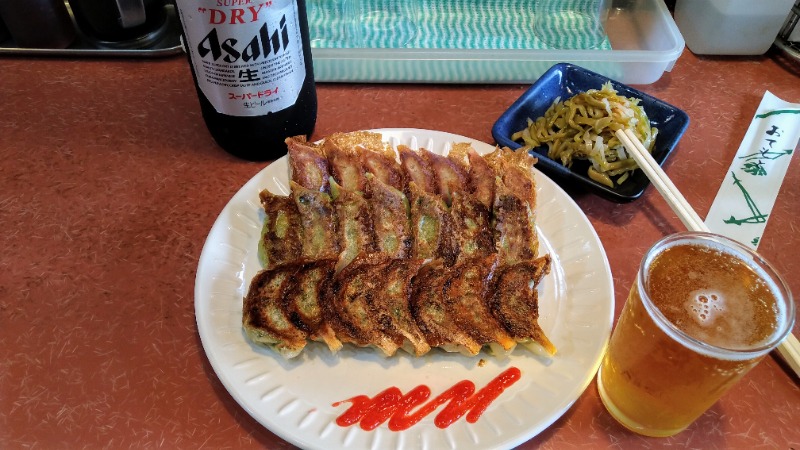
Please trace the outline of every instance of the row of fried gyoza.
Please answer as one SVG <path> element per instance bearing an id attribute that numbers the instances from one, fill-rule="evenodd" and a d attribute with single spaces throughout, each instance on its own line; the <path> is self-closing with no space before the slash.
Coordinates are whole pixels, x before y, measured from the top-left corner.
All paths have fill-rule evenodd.
<path id="1" fill-rule="evenodd" d="M 362 347 L 376 347 L 389 356 L 401 348 L 415 355 L 425 354 L 433 347 L 475 355 L 485 346 L 508 352 L 519 342 L 554 354 L 555 349 L 539 327 L 536 284 L 549 269 L 549 257 L 537 258 L 538 242 L 534 226 L 535 186 L 531 170 L 535 158 L 503 148 L 482 157 L 469 144 L 454 144 L 446 156 L 398 145 L 397 154 L 374 133 L 359 132 L 332 135 L 316 146 L 300 138 L 288 139 L 291 195 L 282 197 L 263 190 L 260 197 L 266 214 L 259 252 L 265 269 L 254 277 L 243 305 L 243 325 L 251 341 L 272 347 L 288 358 L 300 354 L 309 339 L 323 342 L 335 353 L 345 342 Z"/>

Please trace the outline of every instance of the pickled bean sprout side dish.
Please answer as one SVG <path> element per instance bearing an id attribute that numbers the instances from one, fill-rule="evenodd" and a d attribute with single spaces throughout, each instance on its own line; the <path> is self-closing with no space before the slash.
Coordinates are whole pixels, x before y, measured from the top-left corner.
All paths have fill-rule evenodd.
<path id="1" fill-rule="evenodd" d="M 570 168 L 576 159 L 589 161 L 588 176 L 593 180 L 611 188 L 621 185 L 638 166 L 614 134 L 619 129 L 631 129 L 651 154 L 659 130 L 651 126 L 649 118 L 637 99 L 619 95 L 609 81 L 599 89 L 590 89 L 563 101 L 558 97 L 542 116 L 534 120 L 529 118 L 527 127 L 512 134 L 511 139 L 524 144 L 523 151 L 544 145 L 548 146 L 548 157 Z"/>

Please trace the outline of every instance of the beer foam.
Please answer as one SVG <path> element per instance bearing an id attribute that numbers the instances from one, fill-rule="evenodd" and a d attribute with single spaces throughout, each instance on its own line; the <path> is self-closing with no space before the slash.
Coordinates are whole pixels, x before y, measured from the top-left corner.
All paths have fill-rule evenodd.
<path id="1" fill-rule="evenodd" d="M 775 322 L 770 333 L 761 340 L 747 345 L 742 345 L 740 340 L 748 327 L 742 327 L 741 324 L 752 322 L 752 311 L 746 311 L 753 306 L 742 306 L 742 302 L 738 298 L 741 294 L 727 290 L 723 284 L 720 289 L 701 289 L 693 291 L 684 299 L 683 304 L 677 304 L 679 310 L 683 310 L 683 318 L 694 325 L 681 322 L 694 330 L 679 331 L 676 326 L 667 324 L 671 321 L 659 313 L 663 320 L 655 320 L 659 328 L 678 342 L 701 354 L 712 357 L 729 360 L 744 360 L 770 351 L 762 345 L 775 341 L 777 335 L 781 334 L 792 320 L 787 314 L 787 305 L 785 301 L 777 301 L 774 306 Z M 754 258 L 747 251 L 702 238 L 694 237 L 671 242 L 665 242 L 658 251 L 649 256 L 645 264 L 650 271 L 650 264 L 667 249 L 677 246 L 695 246 L 718 252 L 737 259 L 754 271 L 763 286 L 775 296 L 776 300 L 784 295 L 775 278 L 759 263 L 753 264 Z M 715 342 L 709 345 L 694 340 L 706 341 L 707 335 L 723 333 L 734 341 L 739 340 L 738 345 L 727 345 L 733 342 Z M 685 278 L 692 280 L 697 278 L 701 275 L 690 270 L 683 273 Z M 644 306 L 650 311 L 653 307 L 648 300 Z M 695 335 L 695 339 L 685 339 L 687 335 Z M 750 301 L 743 304 L 749 305 Z"/>
<path id="2" fill-rule="evenodd" d="M 758 321 L 757 311 L 753 304 L 756 300 L 736 291 L 724 289 L 720 290 L 699 290 L 691 292 L 684 304 L 686 314 L 685 318 L 690 323 L 683 322 L 682 327 L 687 334 L 713 345 L 733 350 L 745 350 L 768 342 L 774 331 L 759 341 L 753 341 Z"/>
<path id="3" fill-rule="evenodd" d="M 702 326 L 711 326 L 715 321 L 717 315 L 724 313 L 726 308 L 723 294 L 716 291 L 704 290 L 697 290 L 690 293 L 688 298 L 684 304 L 686 311 L 693 320 L 698 324 Z"/>

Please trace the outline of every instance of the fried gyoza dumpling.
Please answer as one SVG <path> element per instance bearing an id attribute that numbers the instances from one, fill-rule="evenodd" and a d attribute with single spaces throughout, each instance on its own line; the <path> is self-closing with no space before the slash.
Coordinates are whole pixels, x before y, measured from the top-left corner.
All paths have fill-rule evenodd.
<path id="1" fill-rule="evenodd" d="M 390 258 L 405 258 L 409 256 L 411 249 L 412 236 L 410 218 L 410 208 L 408 200 L 403 192 L 379 180 L 374 175 L 367 173 L 367 196 L 375 234 L 375 240 L 378 252 Z"/>
<path id="2" fill-rule="evenodd" d="M 404 145 L 399 145 L 397 149 L 400 158 L 400 162 L 406 181 L 406 188 L 414 183 L 420 191 L 436 195 L 438 191 L 434 174 L 427 162 L 422 156 L 420 152 L 415 151 Z M 410 196 L 410 192 L 406 189 L 406 194 Z"/>
<path id="3" fill-rule="evenodd" d="M 492 208 L 494 192 L 494 171 L 484 159 L 474 149 L 469 143 L 454 143 L 448 154 L 448 158 L 453 164 L 458 166 L 460 173 L 464 174 L 463 184 L 457 189 L 453 189 L 451 193 L 450 215 L 453 226 L 453 234 L 459 252 L 458 257 L 459 261 L 488 255 L 495 252 L 494 241 L 494 232 L 492 228 Z"/>
<path id="4" fill-rule="evenodd" d="M 454 192 L 450 213 L 450 219 L 453 229 L 453 240 L 458 251 L 457 256 L 458 261 L 489 255 L 495 252 L 493 229 L 491 225 L 491 212 L 475 197 L 467 193 Z"/>
<path id="5" fill-rule="evenodd" d="M 361 193 L 340 187 L 335 180 L 331 180 L 331 194 L 336 214 L 338 236 L 341 252 L 337 266 L 337 271 L 348 265 L 357 255 L 375 253 L 378 249 L 376 243 L 376 237 L 369 203 Z"/>
<path id="6" fill-rule="evenodd" d="M 323 150 L 328 160 L 331 174 L 334 180 L 343 188 L 349 191 L 364 192 L 366 181 L 364 177 L 365 172 L 360 160 L 360 151 L 353 147 L 348 146 L 336 139 L 332 136 L 324 141 L 323 146 Z"/>
<path id="7" fill-rule="evenodd" d="M 371 173 L 380 180 L 401 190 L 403 184 L 402 173 L 396 161 L 394 152 L 387 144 L 383 142 L 381 134 L 367 131 L 357 131 L 345 133 L 335 133 L 326 138 L 321 146 L 328 159 L 331 169 L 331 173 L 339 184 L 348 190 L 364 191 L 365 184 L 364 173 Z"/>
<path id="8" fill-rule="evenodd" d="M 323 259 L 305 263 L 289 280 L 284 290 L 283 303 L 283 310 L 286 316 L 298 329 L 306 333 L 308 338 L 326 343 L 330 350 L 334 352 L 339 350 L 343 346 L 336 337 L 334 332 L 324 320 L 322 308 L 319 302 L 327 290 L 334 273 L 336 260 L 330 259 Z"/>
<path id="9" fill-rule="evenodd" d="M 457 251 L 453 238 L 451 219 L 449 210 L 440 196 L 428 193 L 417 187 L 416 182 L 411 182 L 408 189 L 410 193 L 410 210 L 413 241 L 411 254 L 413 258 L 420 259 L 442 258 L 448 266 L 455 262 Z"/>
<path id="10" fill-rule="evenodd" d="M 293 263 L 279 266 L 275 268 L 259 272 L 252 280 L 243 304 L 243 326 L 248 337 L 254 342 L 274 349 L 286 358 L 292 358 L 298 355 L 306 346 L 307 333 L 294 325 L 285 314 L 283 302 L 285 289 L 289 282 L 302 267 L 302 263 Z"/>
<path id="11" fill-rule="evenodd" d="M 290 170 L 290 180 L 307 189 L 322 192 L 329 192 L 329 179 L 330 175 L 328 161 L 323 152 L 319 147 L 314 144 L 307 142 L 304 136 L 289 137 L 285 141 L 287 145 Z"/>
<path id="12" fill-rule="evenodd" d="M 550 271 L 550 256 L 546 255 L 535 260 L 522 262 L 498 268 L 494 277 L 491 293 L 488 299 L 491 312 L 515 341 L 538 353 L 555 354 L 556 348 L 546 336 L 538 323 L 539 314 L 537 286 L 544 275 Z M 538 351 L 541 347 L 545 352 Z"/>
<path id="13" fill-rule="evenodd" d="M 476 199 L 488 209 L 491 210 L 494 199 L 495 179 L 493 170 L 486 159 L 480 155 L 470 146 L 467 154 L 470 167 L 469 174 L 469 190 Z"/>
<path id="14" fill-rule="evenodd" d="M 390 334 L 381 326 L 379 310 L 373 297 L 381 294 L 380 289 L 382 281 L 381 274 L 390 261 L 382 255 L 375 254 L 357 258 L 335 275 L 323 300 L 325 318 L 340 341 L 362 347 L 374 346 L 379 349 L 387 356 L 393 355 L 402 344 L 402 340 Z"/>
<path id="15" fill-rule="evenodd" d="M 379 317 L 378 321 L 382 330 L 391 335 L 398 337 L 403 349 L 416 356 L 420 356 L 430 351 L 430 347 L 411 314 L 409 303 L 412 286 L 411 281 L 421 266 L 423 261 L 407 259 L 394 259 L 389 262 L 382 274 L 383 283 L 378 293 L 371 298 Z"/>
<path id="16" fill-rule="evenodd" d="M 533 259 L 538 255 L 538 237 L 532 219 L 533 212 L 529 204 L 514 191 L 508 188 L 500 177 L 495 178 L 495 199 L 493 207 L 494 221 L 494 240 L 499 259 L 503 264 L 512 264 Z"/>
<path id="17" fill-rule="evenodd" d="M 406 183 L 404 174 L 400 165 L 397 163 L 396 156 L 393 150 L 388 148 L 383 151 L 365 151 L 360 153 L 360 160 L 366 172 L 373 175 L 379 181 L 398 190 L 402 191 Z"/>
<path id="18" fill-rule="evenodd" d="M 448 309 L 445 299 L 445 287 L 449 281 L 450 271 L 444 264 L 442 260 L 435 260 L 421 267 L 412 282 L 413 286 L 410 301 L 410 311 L 427 342 L 432 347 L 437 347 L 450 352 L 457 352 L 467 355 L 475 355 L 481 350 L 482 345 L 465 332 Z"/>
<path id="19" fill-rule="evenodd" d="M 336 229 L 337 223 L 335 212 L 330 195 L 324 192 L 317 191 L 303 187 L 293 181 L 290 181 L 292 196 L 300 213 L 302 229 L 302 258 L 307 260 L 335 258 L 339 256 L 339 250 L 338 237 Z"/>
<path id="20" fill-rule="evenodd" d="M 489 281 L 495 266 L 495 254 L 488 257 L 462 262 L 452 268 L 450 277 L 444 288 L 444 302 L 446 306 L 446 312 L 461 330 L 482 346 L 499 344 L 502 349 L 494 348 L 495 352 L 500 353 L 513 349 L 516 343 L 496 320 L 489 309 L 486 297 L 490 286 Z"/>
<path id="21" fill-rule="evenodd" d="M 535 229 L 535 216 L 536 196 L 533 166 L 538 160 L 524 151 L 516 151 L 503 147 L 486 156 L 487 161 L 495 172 L 495 187 L 493 207 L 496 246 L 502 262 L 508 264 L 533 259 L 538 255 L 538 236 Z"/>
<path id="22" fill-rule="evenodd" d="M 296 260 L 302 251 L 301 230 L 301 216 L 294 201 L 291 197 L 277 196 L 264 189 L 259 195 L 265 214 L 259 245 L 259 259 L 263 267 L 268 269 L 278 265 Z"/>
<path id="23" fill-rule="evenodd" d="M 420 149 L 420 153 L 433 174 L 436 188 L 436 193 L 444 199 L 445 204 L 449 206 L 452 201 L 452 196 L 454 192 L 466 192 L 468 177 L 462 166 L 458 164 L 452 159 L 436 154 L 425 149 Z"/>
<path id="24" fill-rule="evenodd" d="M 492 153 L 484 156 L 484 159 L 494 172 L 495 176 L 500 177 L 510 191 L 514 192 L 525 202 L 535 208 L 536 201 L 535 182 L 533 172 L 533 167 L 538 160 L 525 151 L 515 151 L 503 146 Z"/>

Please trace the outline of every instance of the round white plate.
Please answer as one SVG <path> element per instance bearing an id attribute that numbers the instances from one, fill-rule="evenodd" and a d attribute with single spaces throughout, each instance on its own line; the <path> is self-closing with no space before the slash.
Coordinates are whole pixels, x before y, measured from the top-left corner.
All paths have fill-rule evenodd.
<path id="1" fill-rule="evenodd" d="M 596 232 L 581 210 L 557 185 L 537 171 L 537 228 L 540 238 L 540 253 L 550 253 L 553 268 L 540 284 L 540 324 L 559 352 L 549 361 L 518 347 L 505 359 L 484 354 L 471 358 L 437 350 L 419 359 L 403 353 L 387 359 L 374 350 L 346 348 L 334 356 L 321 344 L 312 342 L 298 358 L 288 361 L 270 350 L 251 344 L 241 330 L 242 302 L 250 281 L 259 269 L 257 245 L 263 214 L 257 193 L 266 188 L 275 193 L 288 194 L 288 165 L 285 157 L 274 162 L 246 183 L 224 208 L 209 233 L 199 261 L 195 289 L 196 318 L 203 347 L 217 375 L 234 399 L 253 417 L 278 436 L 300 447 L 327 449 L 468 449 L 511 448 L 533 437 L 557 420 L 577 399 L 593 379 L 610 334 L 614 308 L 613 283 L 607 258 Z M 406 392 L 423 383 L 431 389 L 431 399 L 461 380 L 471 380 L 478 390 L 509 367 L 518 367 L 523 376 L 494 401 L 476 423 L 468 423 L 464 417 L 442 430 L 433 423 L 436 412 L 407 430 L 394 433 L 386 424 L 368 432 L 358 426 L 340 427 L 334 421 L 348 409 L 349 403 L 334 407 L 333 403 L 362 394 L 372 397 L 392 385 Z M 377 129 L 388 142 L 444 153 L 452 142 L 469 142 L 481 153 L 491 152 L 495 147 L 458 135 L 418 129 Z"/>

